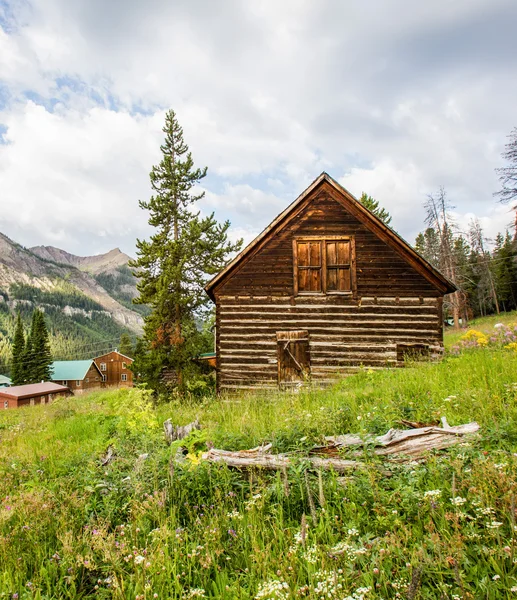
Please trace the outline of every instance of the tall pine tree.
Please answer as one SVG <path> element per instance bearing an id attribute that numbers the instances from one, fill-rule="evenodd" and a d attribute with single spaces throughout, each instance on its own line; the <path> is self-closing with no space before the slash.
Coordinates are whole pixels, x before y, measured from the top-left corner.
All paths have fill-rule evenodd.
<path id="1" fill-rule="evenodd" d="M 24 367 L 23 363 L 25 348 L 25 339 L 23 325 L 20 313 L 18 311 L 15 331 L 13 340 L 12 349 L 11 378 L 13 385 L 22 385 L 24 382 Z"/>
<path id="2" fill-rule="evenodd" d="M 44 313 L 37 309 L 33 312 L 33 317 L 30 335 L 31 339 L 33 356 L 31 378 L 33 382 L 49 381 L 52 375 L 51 368 L 52 360 L 48 332 L 45 321 Z"/>
<path id="3" fill-rule="evenodd" d="M 160 376 L 165 368 L 176 375 L 172 378 L 181 388 L 184 383 L 184 377 L 193 365 L 192 359 L 199 350 L 199 331 L 195 322 L 208 300 L 203 288 L 209 278 L 221 270 L 227 262 L 229 255 L 240 248 L 241 243 L 234 244 L 228 241 L 227 233 L 230 223 L 218 224 L 213 214 L 202 219 L 193 207 L 205 194 L 195 188 L 206 175 L 207 169 L 194 168 L 194 163 L 174 111 L 170 110 L 166 115 L 164 128 L 165 140 L 161 146 L 162 160 L 151 169 L 150 180 L 154 194 L 149 201 L 139 201 L 140 207 L 150 212 L 149 223 L 156 230 L 149 240 L 137 240 L 137 259 L 130 264 L 137 269 L 139 297 L 134 302 L 149 305 L 153 310 L 145 320 L 144 331 L 145 353 L 136 356 L 135 370 L 156 389 L 160 386 Z"/>

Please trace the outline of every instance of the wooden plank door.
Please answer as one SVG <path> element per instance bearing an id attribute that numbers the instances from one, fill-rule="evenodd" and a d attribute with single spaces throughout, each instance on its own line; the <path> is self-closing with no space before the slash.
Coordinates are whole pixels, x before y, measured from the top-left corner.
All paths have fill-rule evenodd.
<path id="1" fill-rule="evenodd" d="M 296 387 L 303 383 L 307 383 L 310 377 L 310 363 L 309 338 L 307 330 L 299 330 L 297 331 L 289 331 L 277 332 L 278 379 L 279 387 L 283 388 Z"/>

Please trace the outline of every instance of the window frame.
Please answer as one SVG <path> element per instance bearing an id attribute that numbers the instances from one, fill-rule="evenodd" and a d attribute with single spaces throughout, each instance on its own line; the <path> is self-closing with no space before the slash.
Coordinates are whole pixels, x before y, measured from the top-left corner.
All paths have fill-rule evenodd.
<path id="1" fill-rule="evenodd" d="M 100 365 L 100 371 L 105 371 L 107 370 L 107 366 L 105 362 L 101 362 Z"/>
<path id="2" fill-rule="evenodd" d="M 351 235 L 325 235 L 321 236 L 318 235 L 314 236 L 302 236 L 293 238 L 293 284 L 294 296 L 335 296 L 355 297 L 357 292 L 356 285 L 356 262 L 355 237 Z M 343 291 L 335 290 L 327 291 L 327 259 L 326 242 L 334 242 L 345 241 L 350 243 L 350 290 Z M 298 286 L 298 243 L 303 242 L 319 242 L 322 244 L 321 251 L 321 291 L 299 291 Z"/>
<path id="3" fill-rule="evenodd" d="M 121 381 L 126 382 L 127 382 L 127 375 L 126 373 L 122 373 L 121 376 Z"/>

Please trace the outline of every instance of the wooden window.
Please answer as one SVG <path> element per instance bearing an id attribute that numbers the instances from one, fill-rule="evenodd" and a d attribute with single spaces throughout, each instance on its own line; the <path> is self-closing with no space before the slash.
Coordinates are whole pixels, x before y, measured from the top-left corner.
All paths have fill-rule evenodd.
<path id="1" fill-rule="evenodd" d="M 317 293 L 336 294 L 349 294 L 354 291 L 355 275 L 355 251 L 353 238 L 345 237 L 328 237 L 324 238 L 302 238 L 293 240 L 294 266 L 294 294 L 313 294 Z"/>
<path id="2" fill-rule="evenodd" d="M 121 373 L 121 381 L 127 381 L 127 374 L 123 373 L 122 375 Z"/>
<path id="3" fill-rule="evenodd" d="M 122 369 L 126 369 L 126 363 L 124 362 L 122 362 Z"/>
<path id="4" fill-rule="evenodd" d="M 106 382 L 106 375 L 102 375 L 102 382 Z"/>
<path id="5" fill-rule="evenodd" d="M 106 367 L 107 369 L 106 363 L 100 363 L 100 370 L 102 371 L 106 371 Z"/>
<path id="6" fill-rule="evenodd" d="M 8 409 L 9 407 L 9 403 L 8 401 L 4 401 L 4 409 Z"/>
<path id="7" fill-rule="evenodd" d="M 76 380 L 76 387 L 80 387 L 81 386 L 81 382 L 80 380 Z"/>

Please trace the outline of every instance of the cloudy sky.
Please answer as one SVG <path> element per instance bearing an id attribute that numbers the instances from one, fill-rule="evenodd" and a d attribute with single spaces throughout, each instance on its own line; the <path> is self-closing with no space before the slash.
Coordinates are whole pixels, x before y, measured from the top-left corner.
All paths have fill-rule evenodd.
<path id="1" fill-rule="evenodd" d="M 116 246 L 133 255 L 135 239 L 149 236 L 148 218 L 137 202 L 150 196 L 148 172 L 159 159 L 165 109 L 175 109 L 197 165 L 209 167 L 201 210 L 232 221 L 232 235 L 250 241 L 324 169 L 357 196 L 367 191 L 393 214 L 393 226 L 411 242 L 423 226 L 423 200 L 443 184 L 455 209 L 457 225 L 463 229 L 476 214 L 490 237 L 513 221 L 513 214 L 492 197 L 500 187 L 494 169 L 504 163 L 500 156 L 512 128 L 517 126 L 517 4 L 516 0 L 437 0 L 430 2 L 383 0 L 0 0 L 0 231 L 25 245 L 54 245 L 80 255 L 104 252 Z"/>

